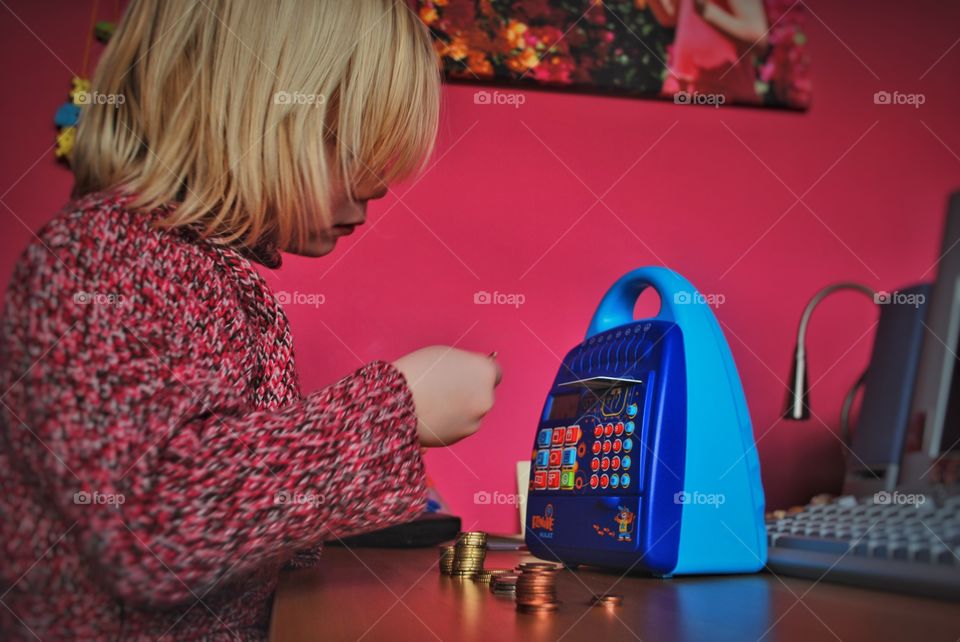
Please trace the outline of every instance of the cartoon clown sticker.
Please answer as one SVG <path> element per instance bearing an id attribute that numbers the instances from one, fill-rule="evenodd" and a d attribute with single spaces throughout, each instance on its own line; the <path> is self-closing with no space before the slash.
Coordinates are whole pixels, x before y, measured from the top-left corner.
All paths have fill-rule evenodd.
<path id="1" fill-rule="evenodd" d="M 633 526 L 635 519 L 635 514 L 626 507 L 620 506 L 614 520 L 618 525 L 618 532 L 617 541 L 631 541 L 631 534 L 633 530 Z"/>
<path id="2" fill-rule="evenodd" d="M 634 512 L 623 506 L 618 506 L 617 511 L 613 519 L 617 526 L 616 532 L 607 526 L 602 526 L 598 524 L 592 524 L 595 531 L 600 537 L 609 536 L 614 538 L 619 542 L 628 542 L 632 541 L 632 534 L 636 516 Z"/>

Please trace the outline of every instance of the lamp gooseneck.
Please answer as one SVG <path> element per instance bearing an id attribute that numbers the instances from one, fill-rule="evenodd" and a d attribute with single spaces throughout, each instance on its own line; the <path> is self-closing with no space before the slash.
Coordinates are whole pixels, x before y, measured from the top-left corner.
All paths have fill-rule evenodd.
<path id="1" fill-rule="evenodd" d="M 825 287 L 816 293 L 810 300 L 805 308 L 800 321 L 792 365 L 787 399 L 783 417 L 790 420 L 804 420 L 810 417 L 809 402 L 809 385 L 808 370 L 806 361 L 805 338 L 810 318 L 814 309 L 824 298 L 837 291 L 846 290 L 858 291 L 868 296 L 876 303 L 877 292 L 867 286 L 853 282 L 839 282 Z"/>

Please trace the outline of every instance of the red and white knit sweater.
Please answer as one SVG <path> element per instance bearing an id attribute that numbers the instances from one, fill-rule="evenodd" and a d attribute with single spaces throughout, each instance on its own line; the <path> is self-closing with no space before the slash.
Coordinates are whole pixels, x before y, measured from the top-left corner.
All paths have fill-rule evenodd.
<path id="1" fill-rule="evenodd" d="M 233 249 L 201 240 L 188 230 L 163 231 L 150 224 L 167 210 L 138 214 L 127 209 L 128 196 L 102 192 L 72 203 L 39 233 L 19 261 L 7 293 L 0 362 L 0 640 L 108 640 L 265 639 L 278 571 L 287 563 L 311 564 L 322 541 L 412 518 L 423 508 L 425 485 L 411 394 L 401 373 L 386 362 L 373 362 L 325 389 L 302 396 L 294 366 L 291 337 L 283 311 L 248 259 Z"/>

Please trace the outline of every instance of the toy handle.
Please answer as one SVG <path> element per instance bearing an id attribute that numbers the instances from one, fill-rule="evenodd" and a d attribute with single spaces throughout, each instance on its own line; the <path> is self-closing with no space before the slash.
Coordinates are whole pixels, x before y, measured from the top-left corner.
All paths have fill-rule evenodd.
<path id="1" fill-rule="evenodd" d="M 700 300 L 699 294 L 687 280 L 668 268 L 651 266 L 636 269 L 624 275 L 613 284 L 602 298 L 589 325 L 586 338 L 635 321 L 633 313 L 637 298 L 648 287 L 653 287 L 659 295 L 661 303 L 660 312 L 653 318 L 677 322 L 677 305 Z"/>

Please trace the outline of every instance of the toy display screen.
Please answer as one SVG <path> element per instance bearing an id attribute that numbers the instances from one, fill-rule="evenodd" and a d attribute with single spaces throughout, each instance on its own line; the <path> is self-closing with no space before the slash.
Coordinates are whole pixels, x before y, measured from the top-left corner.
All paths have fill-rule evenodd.
<path id="1" fill-rule="evenodd" d="M 580 398 L 580 392 L 554 396 L 552 402 L 548 419 L 550 420 L 576 417 L 578 411 Z"/>

